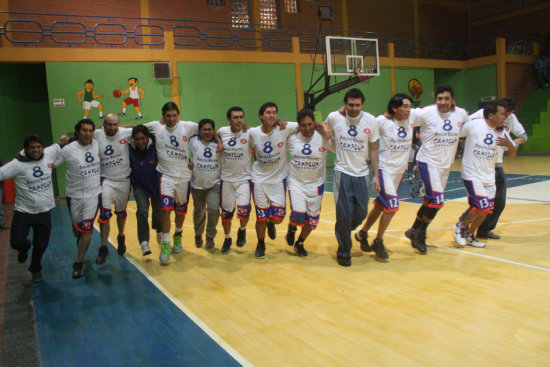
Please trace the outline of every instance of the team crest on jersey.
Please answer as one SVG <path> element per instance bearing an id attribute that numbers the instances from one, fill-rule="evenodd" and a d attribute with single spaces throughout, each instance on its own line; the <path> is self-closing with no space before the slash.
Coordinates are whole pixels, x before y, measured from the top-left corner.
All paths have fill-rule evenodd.
<path id="1" fill-rule="evenodd" d="M 247 139 L 244 138 L 240 140 L 241 144 L 247 144 L 248 140 L 247 142 Z"/>
<path id="2" fill-rule="evenodd" d="M 412 123 L 409 125 L 410 129 L 413 129 L 414 127 L 414 123 Z"/>
<path id="3" fill-rule="evenodd" d="M 370 135 L 370 131 L 371 132 L 369 128 L 365 128 L 364 131 L 364 133 L 368 135 L 369 133 Z"/>
<path id="4" fill-rule="evenodd" d="M 318 220 L 313 218 L 309 218 L 311 219 L 309 221 L 311 225 L 316 226 L 318 225 Z"/>
<path id="5" fill-rule="evenodd" d="M 280 142 L 277 144 L 279 148 L 282 148 L 284 144 L 284 142 Z"/>
<path id="6" fill-rule="evenodd" d="M 506 132 L 509 132 L 510 128 L 508 126 L 504 126 L 504 130 L 506 130 Z"/>
<path id="7" fill-rule="evenodd" d="M 182 140 L 185 142 L 187 142 L 188 138 L 187 140 L 187 136 L 183 136 Z"/>
<path id="8" fill-rule="evenodd" d="M 277 210 L 278 214 L 276 214 L 280 217 L 284 217 L 286 213 L 285 214 L 285 209 L 284 209 L 281 208 Z"/>
<path id="9" fill-rule="evenodd" d="M 47 167 L 51 169 L 53 166 L 53 164 L 51 163 L 49 163 L 48 162 Z"/>
<path id="10" fill-rule="evenodd" d="M 126 144 L 128 141 L 126 139 L 122 139 L 118 142 L 121 144 Z"/>
<path id="11" fill-rule="evenodd" d="M 85 222 L 82 222 L 82 225 L 83 229 L 90 229 L 91 227 L 91 223 L 87 221 L 83 221 Z"/>
<path id="12" fill-rule="evenodd" d="M 459 126 L 457 127 L 461 127 L 463 124 L 464 123 L 459 121 L 457 125 Z"/>
<path id="13" fill-rule="evenodd" d="M 157 160 L 153 158 L 149 160 L 149 163 L 154 164 L 158 161 Z"/>
<path id="14" fill-rule="evenodd" d="M 325 152 L 326 150 L 326 148 L 325 147 L 321 147 L 317 150 L 319 150 L 319 152 Z"/>
<path id="15" fill-rule="evenodd" d="M 239 214 L 237 215 L 244 216 L 247 214 L 247 210 L 244 208 L 238 208 L 237 213 Z"/>

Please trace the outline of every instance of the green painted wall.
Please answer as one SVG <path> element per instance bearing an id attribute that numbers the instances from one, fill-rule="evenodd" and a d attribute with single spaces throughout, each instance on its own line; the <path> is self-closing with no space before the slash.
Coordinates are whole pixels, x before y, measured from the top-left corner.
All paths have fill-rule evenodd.
<path id="1" fill-rule="evenodd" d="M 494 96 L 497 98 L 497 74 L 496 65 L 492 65 L 482 67 L 460 70 L 451 70 L 435 69 L 435 85 L 449 84 L 455 90 L 455 98 L 457 105 L 466 109 L 470 113 L 474 113 L 479 109 L 478 104 L 482 102 L 481 97 Z"/>
<path id="2" fill-rule="evenodd" d="M 227 110 L 233 106 L 241 106 L 245 111 L 245 121 L 252 126 L 259 125 L 258 112 L 260 106 L 264 103 L 270 101 L 278 105 L 279 117 L 288 121 L 295 121 L 297 109 L 294 65 L 285 64 L 217 63 L 186 63 L 182 62 L 177 64 L 180 90 L 180 102 L 182 119 L 198 122 L 201 118 L 211 118 L 221 126 L 227 125 L 226 116 Z"/>
<path id="3" fill-rule="evenodd" d="M 49 100 L 61 98 L 65 100 L 65 107 L 50 108 L 51 132 L 56 139 L 63 134 L 72 134 L 77 121 L 83 118 L 82 103 L 79 103 L 76 95 L 78 91 L 84 88 L 83 83 L 88 79 L 93 79 L 95 94 L 104 94 L 104 97 L 96 99 L 103 104 L 104 115 L 110 112 L 118 113 L 122 111 L 121 101 L 129 95 L 122 95 L 121 99 L 113 97 L 113 90 L 118 88 L 123 90 L 128 87 L 128 77 L 138 77 L 138 86 L 146 92 L 140 109 L 143 115 L 143 120 L 136 120 L 137 114 L 133 106 L 128 106 L 126 116 L 120 116 L 121 124 L 132 124 L 149 122 L 161 118 L 161 106 L 171 99 L 171 91 L 169 81 L 157 81 L 153 79 L 151 63 L 146 62 L 138 63 L 89 63 L 85 62 L 79 63 L 51 62 L 46 63 L 47 89 Z M 65 167 L 61 166 L 57 171 L 59 194 L 65 196 Z M 102 121 L 98 116 L 98 108 L 91 108 L 89 116 L 98 126 Z"/>
<path id="4" fill-rule="evenodd" d="M 434 103 L 434 98 L 429 93 L 434 91 L 434 69 L 424 68 L 396 68 L 396 93 L 405 93 L 413 97 L 414 101 L 418 103 L 418 107 L 424 107 Z M 408 84 L 411 79 L 416 79 L 422 84 L 422 92 L 416 99 L 409 90 Z"/>
<path id="5" fill-rule="evenodd" d="M 0 71 L 0 125 L 2 129 L 0 136 L 0 157 L 6 162 L 10 161 L 18 151 L 22 149 L 24 137 L 29 134 L 34 133 L 39 134 L 47 146 L 52 143 L 48 102 L 48 98 L 46 90 L 46 77 L 44 64 L 1 64 Z"/>

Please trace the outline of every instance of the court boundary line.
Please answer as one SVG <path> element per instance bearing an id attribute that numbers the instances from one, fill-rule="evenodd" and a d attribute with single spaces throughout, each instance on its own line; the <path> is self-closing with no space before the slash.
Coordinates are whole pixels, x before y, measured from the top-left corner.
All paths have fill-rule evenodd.
<path id="1" fill-rule="evenodd" d="M 238 352 L 228 343 L 216 333 L 178 299 L 140 265 L 130 256 L 125 255 L 123 256 L 165 296 L 193 322 L 236 361 L 243 366 L 250 367 L 254 367 L 254 365 Z M 94 227 L 99 233 L 99 226 L 94 225 Z M 109 243 L 114 246 L 113 243 L 109 237 Z M 135 212 L 136 211 L 129 207 L 127 208 Z"/>

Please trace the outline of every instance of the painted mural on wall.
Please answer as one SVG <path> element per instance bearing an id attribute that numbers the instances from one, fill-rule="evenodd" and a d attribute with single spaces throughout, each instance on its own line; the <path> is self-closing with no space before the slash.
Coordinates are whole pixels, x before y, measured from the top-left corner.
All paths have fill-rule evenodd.
<path id="1" fill-rule="evenodd" d="M 102 94 L 96 94 L 93 81 L 89 79 L 84 82 L 84 89 L 77 92 L 78 103 L 82 103 L 83 113 L 83 118 L 88 118 L 90 111 L 92 107 L 98 109 L 99 117 L 101 120 L 103 117 L 103 104 L 96 100 L 105 96 Z"/>
<path id="2" fill-rule="evenodd" d="M 422 85 L 418 79 L 410 79 L 408 83 L 408 87 L 409 93 L 413 99 L 412 103 L 415 108 L 419 106 L 421 102 L 420 97 L 422 95 L 423 89 Z"/>
<path id="3" fill-rule="evenodd" d="M 125 116 L 127 112 L 127 106 L 131 106 L 133 105 L 137 115 L 136 119 L 141 119 L 143 118 L 140 107 L 141 107 L 141 102 L 144 98 L 145 91 L 137 85 L 139 80 L 135 77 L 129 77 L 128 80 L 128 88 L 124 89 L 116 89 L 112 92 L 114 97 L 119 98 L 123 95 L 130 95 L 121 102 L 122 110 L 121 115 Z"/>

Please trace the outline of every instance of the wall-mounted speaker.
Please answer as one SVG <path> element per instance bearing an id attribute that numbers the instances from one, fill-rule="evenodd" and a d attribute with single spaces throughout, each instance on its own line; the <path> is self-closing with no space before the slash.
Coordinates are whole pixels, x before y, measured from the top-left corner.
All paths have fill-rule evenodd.
<path id="1" fill-rule="evenodd" d="M 154 62 L 152 63 L 153 67 L 153 75 L 154 79 L 170 79 L 172 78 L 171 71 L 171 66 L 170 62 Z"/>

